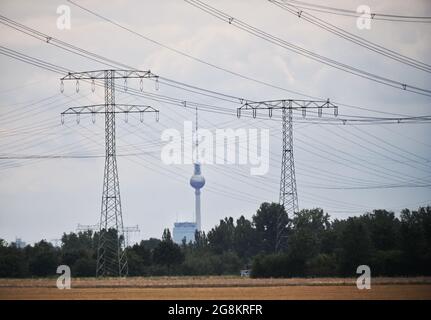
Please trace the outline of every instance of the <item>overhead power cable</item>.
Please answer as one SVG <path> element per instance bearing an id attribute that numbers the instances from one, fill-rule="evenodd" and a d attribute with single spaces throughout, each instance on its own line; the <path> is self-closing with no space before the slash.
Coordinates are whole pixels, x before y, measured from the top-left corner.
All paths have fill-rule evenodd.
<path id="1" fill-rule="evenodd" d="M 406 91 L 425 96 L 431 97 L 431 90 L 422 88 L 402 82 L 387 78 L 352 66 L 326 57 L 322 55 L 293 44 L 287 41 L 272 35 L 262 30 L 252 26 L 234 17 L 199 0 L 184 0 L 184 1 L 216 18 L 263 40 L 305 57 L 334 68 L 359 77 L 401 90 Z"/>
<path id="2" fill-rule="evenodd" d="M 30 155 L 10 154 L 0 154 L 0 160 L 6 160 L 4 159 L 13 160 L 19 160 L 42 159 L 75 159 L 98 158 L 105 158 L 104 154 L 97 155 L 85 154 L 76 155 L 70 154 L 54 154 L 46 155 L 34 154 Z M 135 153 L 117 154 L 116 156 L 124 157 L 125 156 L 130 156 L 145 155 L 147 152 L 142 152 L 140 153 Z"/>
<path id="3" fill-rule="evenodd" d="M 159 41 L 152 39 L 145 35 L 122 24 L 95 11 L 81 5 L 71 0 L 66 0 L 70 3 L 88 13 L 110 24 L 134 35 L 142 39 L 160 47 L 187 58 L 193 61 L 207 66 L 212 68 L 246 80 L 282 91 L 317 100 L 327 99 L 324 97 L 320 97 L 293 90 L 271 83 L 239 73 L 197 57 L 178 49 L 167 45 Z M 335 104 L 349 108 L 357 109 L 376 113 L 400 116 L 408 116 L 404 114 L 399 114 L 378 110 L 372 108 L 343 103 L 338 101 L 331 101 Z"/>
<path id="4" fill-rule="evenodd" d="M 188 101 L 158 94 L 141 92 L 139 89 L 127 88 L 128 94 L 140 96 L 155 101 L 162 101 L 187 108 L 194 108 L 198 106 L 199 110 L 215 113 L 229 115 L 236 114 L 236 111 L 231 109 Z M 334 118 L 333 120 L 325 119 L 323 121 L 330 123 L 331 121 L 340 124 L 345 124 L 351 122 L 358 124 L 363 123 L 385 124 L 386 123 L 422 123 L 431 121 L 431 116 L 425 116 L 403 117 L 394 118 L 392 117 L 381 118 L 375 117 L 351 116 Z M 0 53 L 23 62 L 62 75 L 72 72 L 72 70 L 44 61 L 5 47 L 0 46 Z M 320 116 L 315 118 L 313 118 L 318 121 L 308 120 L 311 123 L 322 123 Z M 125 89 L 116 84 L 120 91 Z M 274 115 L 273 118 L 277 119 L 280 118 Z M 243 98 L 237 98 L 239 102 Z M 97 83 L 98 87 L 103 84 Z M 308 112 L 313 114 L 313 111 Z"/>
<path id="5" fill-rule="evenodd" d="M 114 67 L 133 68 L 118 61 L 112 60 L 67 43 L 33 29 L 25 26 L 5 17 L 0 16 L 0 23 L 3 23 L 17 30 L 25 33 L 55 46 L 59 48 L 105 65 Z M 163 80 L 160 82 L 172 87 L 225 101 L 236 103 L 243 103 L 244 98 L 238 97 L 201 88 L 163 77 L 158 77 Z M 406 123 L 422 123 L 429 120 L 426 115 L 416 117 L 376 118 L 369 117 L 366 122 L 374 122 L 378 124 L 390 123 L 394 121 Z M 70 72 L 71 70 L 56 66 L 35 58 L 32 61 L 31 57 L 21 54 L 17 59 L 25 62 L 27 61 L 31 64 L 44 67 L 48 70 L 60 73 Z M 352 121 L 357 122 L 364 122 L 366 117 L 358 117 L 352 116 L 355 120 L 351 119 L 341 118 L 333 119 L 337 122 L 347 123 Z M 185 104 L 190 102 L 178 99 L 174 99 L 164 96 L 179 104 Z M 12 52 L 6 52 L 5 55 L 11 56 Z M 9 49 L 3 47 L 3 50 L 14 51 Z M 158 94 L 156 98 L 163 97 Z M 193 102 L 191 106 L 197 106 Z M 153 94 L 153 100 L 160 101 L 155 99 Z M 229 114 L 231 110 L 226 110 Z M 18 54 L 15 50 L 14 54 Z M 41 64 L 41 61 L 46 64 Z"/>
<path id="6" fill-rule="evenodd" d="M 283 0 L 283 2 L 293 4 L 298 7 L 318 12 L 357 18 L 363 15 L 363 13 L 353 10 L 322 5 L 316 4 L 295 0 Z M 376 20 L 396 22 L 426 23 L 431 23 L 431 16 L 416 16 L 408 15 L 392 14 L 375 12 L 371 11 L 369 15 L 370 19 Z"/>
<path id="7" fill-rule="evenodd" d="M 379 54 L 391 59 L 412 67 L 426 72 L 431 73 L 431 65 L 427 64 L 394 51 L 372 42 L 345 30 L 334 25 L 309 13 L 294 5 L 291 5 L 288 1 L 274 0 L 267 0 L 270 2 L 280 8 L 292 14 L 302 20 L 304 20 L 316 26 L 340 37 L 346 40 L 356 44 L 371 51 Z"/>

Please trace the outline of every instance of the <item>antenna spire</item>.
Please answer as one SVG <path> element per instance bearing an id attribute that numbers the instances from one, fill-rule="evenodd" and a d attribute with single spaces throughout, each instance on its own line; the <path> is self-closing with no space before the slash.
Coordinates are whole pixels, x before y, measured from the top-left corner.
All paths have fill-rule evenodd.
<path id="1" fill-rule="evenodd" d="M 198 144 L 198 108 L 196 104 L 195 111 L 195 143 L 196 157 L 196 161 L 197 163 L 199 159 Z"/>

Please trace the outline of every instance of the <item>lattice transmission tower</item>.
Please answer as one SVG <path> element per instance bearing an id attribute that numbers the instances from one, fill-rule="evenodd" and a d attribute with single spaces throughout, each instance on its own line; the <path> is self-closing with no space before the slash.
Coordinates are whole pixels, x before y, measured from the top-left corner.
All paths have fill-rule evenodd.
<path id="1" fill-rule="evenodd" d="M 136 226 L 129 226 L 123 227 L 123 231 L 125 238 L 125 246 L 128 247 L 130 246 L 130 242 L 131 234 L 140 232 L 139 225 L 134 225 Z M 94 232 L 95 230 L 99 230 L 99 224 L 92 225 L 88 225 L 78 224 L 76 230 L 76 232 L 84 232 L 89 231 Z"/>
<path id="2" fill-rule="evenodd" d="M 96 83 L 103 81 L 105 96 L 105 103 L 78 107 L 72 107 L 61 113 L 61 119 L 63 124 L 65 115 L 75 115 L 78 123 L 82 114 L 91 115 L 93 123 L 97 114 L 104 114 L 105 118 L 105 161 L 101 209 L 99 227 L 99 240 L 97 258 L 96 276 L 126 276 L 128 272 L 127 258 L 125 251 L 125 242 L 118 173 L 116 155 L 116 124 L 116 114 L 124 114 L 126 122 L 129 114 L 139 114 L 142 123 L 144 112 L 155 112 L 157 121 L 159 111 L 150 106 L 120 104 L 116 104 L 115 97 L 116 79 L 124 79 L 124 91 L 127 91 L 127 79 L 140 79 L 140 88 L 142 92 L 144 78 L 155 78 L 157 84 L 158 77 L 149 71 L 129 70 L 98 70 L 82 72 L 69 73 L 61 79 L 61 89 L 63 93 L 65 80 L 76 80 L 76 91 L 79 92 L 79 81 L 91 82 L 91 88 L 94 93 Z"/>
<path id="3" fill-rule="evenodd" d="M 99 224 L 92 225 L 88 225 L 78 224 L 76 228 L 76 232 L 78 233 L 81 232 L 85 232 L 89 231 L 94 232 L 94 231 L 99 229 Z"/>
<path id="4" fill-rule="evenodd" d="M 329 100 L 322 101 L 285 99 L 283 100 L 275 100 L 256 102 L 247 101 L 242 103 L 242 106 L 237 109 L 237 116 L 240 117 L 243 110 L 252 110 L 252 117 L 256 118 L 258 110 L 267 110 L 271 119 L 274 110 L 281 110 L 282 130 L 282 149 L 281 170 L 279 194 L 279 203 L 285 208 L 288 217 L 292 217 L 294 213 L 299 211 L 293 149 L 293 110 L 301 110 L 303 116 L 305 119 L 307 109 L 317 109 L 319 118 L 321 117 L 324 109 L 333 109 L 335 117 L 338 115 L 338 107 L 333 104 Z M 275 252 L 281 252 L 286 244 L 286 229 L 288 221 L 280 214 L 277 218 L 277 226 Z"/>

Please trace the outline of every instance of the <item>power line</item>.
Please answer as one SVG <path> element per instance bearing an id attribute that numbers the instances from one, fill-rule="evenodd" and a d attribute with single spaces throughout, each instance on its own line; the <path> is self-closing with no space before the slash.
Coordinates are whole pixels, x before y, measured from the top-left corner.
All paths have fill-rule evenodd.
<path id="1" fill-rule="evenodd" d="M 353 10 L 322 5 L 314 4 L 296 0 L 283 0 L 283 2 L 288 3 L 294 4 L 298 7 L 320 12 L 338 15 L 357 18 L 364 14 Z M 431 23 L 431 17 L 427 16 L 421 16 L 399 15 L 383 13 L 371 12 L 369 16 L 370 19 L 377 20 L 397 22 Z"/>
<path id="2" fill-rule="evenodd" d="M 431 169 L 429 165 L 425 164 L 422 162 L 414 162 L 416 163 L 426 168 L 427 169 L 417 167 L 413 165 L 411 158 L 407 157 L 402 154 L 397 154 L 398 157 L 408 160 L 407 162 L 403 162 L 390 156 L 389 156 L 382 152 L 371 149 L 368 145 L 372 145 L 376 147 L 380 150 L 387 151 L 390 155 L 392 152 L 387 148 L 379 145 L 354 133 L 347 131 L 351 135 L 362 141 L 364 141 L 367 145 L 362 144 L 357 141 L 347 138 L 345 134 L 341 135 L 340 134 L 340 138 L 347 141 L 368 151 L 378 154 L 384 158 L 389 159 L 397 163 L 401 164 L 429 173 Z M 335 132 L 327 128 L 323 128 L 327 131 L 332 133 L 337 136 Z M 367 159 L 363 159 L 362 161 L 368 163 L 372 163 Z M 358 128 L 354 127 L 355 130 L 361 130 Z M 360 132 L 365 133 L 362 129 Z M 383 166 L 382 170 L 383 169 L 387 170 Z"/>
<path id="3" fill-rule="evenodd" d="M 338 173 L 337 176 L 339 176 Z M 277 136 L 276 135 L 276 137 L 277 137 Z"/>
<path id="4" fill-rule="evenodd" d="M 104 21 L 132 34 L 153 44 L 185 57 L 191 60 L 205 65 L 212 68 L 246 80 L 256 83 L 282 91 L 299 95 L 310 99 L 321 100 L 326 97 L 318 97 L 292 90 L 255 78 L 233 71 L 187 53 L 178 49 L 155 40 L 148 37 L 143 34 L 125 26 L 116 21 L 78 4 L 71 0 L 66 0 L 69 2 L 90 14 L 95 16 Z M 396 114 L 373 109 L 344 103 L 337 101 L 332 101 L 341 106 L 356 109 L 364 110 L 376 113 L 384 114 L 388 114 L 400 116 L 407 116 L 403 114 Z"/>
<path id="5" fill-rule="evenodd" d="M 185 52 L 172 47 L 150 38 L 123 25 L 96 12 L 82 6 L 71 0 L 66 0 L 69 2 L 87 12 L 105 21 L 122 29 L 139 37 L 156 45 L 178 54 L 205 65 L 241 78 L 247 80 L 260 84 L 291 93 L 296 94 L 307 97 L 309 96 L 296 91 L 286 89 L 258 79 L 250 77 L 217 65 L 196 57 Z"/>
<path id="6" fill-rule="evenodd" d="M 184 0 L 184 1 L 197 8 L 211 15 L 220 20 L 228 23 L 233 26 L 259 38 L 300 55 L 350 74 L 354 75 L 388 86 L 401 90 L 410 92 L 426 96 L 431 97 L 431 90 L 422 88 L 394 80 L 366 71 L 357 68 L 347 64 L 339 62 L 293 44 L 250 25 L 215 8 L 199 0 Z"/>
<path id="7" fill-rule="evenodd" d="M 338 201 L 330 199 L 327 199 L 322 202 L 329 201 L 330 201 L 334 203 L 337 203 L 337 206 L 340 206 L 340 203 L 343 203 L 343 201 Z M 238 172 L 234 170 L 235 171 L 229 171 L 229 175 L 232 176 L 232 174 L 238 175 L 239 174 Z M 224 191 L 226 188 L 236 192 L 237 191 L 233 189 L 225 186 L 221 186 L 223 189 Z M 254 199 L 251 201 L 256 201 L 256 199 L 255 195 L 251 195 L 250 193 L 250 199 Z M 260 189 L 262 189 L 262 185 L 260 182 L 259 184 L 255 186 L 258 187 Z M 242 195 L 246 195 L 248 194 L 242 191 L 240 194 Z M 308 198 L 312 197 L 315 198 L 317 197 L 311 196 L 306 196 L 303 198 Z M 267 184 L 272 189 L 266 189 L 271 191 L 273 191 L 272 186 Z M 250 181 L 249 178 L 247 184 L 250 185 Z M 212 167 L 210 166 L 207 168 L 209 169 Z M 206 120 L 204 121 L 208 122 L 210 121 Z M 247 201 L 250 202 L 250 200 Z"/>
<path id="8" fill-rule="evenodd" d="M 106 156 L 101 154 L 97 155 L 83 154 L 79 155 L 63 154 L 41 155 L 4 155 L 0 154 L 0 159 L 2 160 L 6 159 L 17 160 L 42 159 L 84 159 L 99 158 L 103 158 Z M 149 152 L 143 152 L 139 153 L 119 154 L 115 155 L 118 157 L 125 157 L 141 155 L 145 155 Z"/>
<path id="9" fill-rule="evenodd" d="M 48 62 L 29 56 L 8 48 L 0 46 L 0 54 L 4 54 L 10 57 L 35 66 L 60 74 L 68 73 L 72 70 L 58 66 Z M 375 122 L 379 124 L 397 121 L 398 123 L 405 122 L 422 122 L 431 120 L 430 116 L 387 118 L 355 116 L 352 117 L 358 119 L 340 118 L 331 121 L 336 121 L 345 124 L 352 121 L 357 122 Z M 215 108 L 217 111 L 213 110 L 208 112 L 222 113 L 220 107 L 211 106 L 203 104 L 198 104 L 194 102 L 151 93 L 145 93 L 146 97 L 152 100 L 159 101 L 162 99 L 168 100 L 175 103 L 180 106 L 189 107 L 198 105 L 200 109 L 207 109 L 203 107 Z M 212 93 L 222 95 L 225 97 L 235 98 L 238 100 L 231 102 L 240 103 L 247 100 L 243 98 L 230 96 L 212 91 L 188 85 L 189 84 L 181 84 L 184 86 L 190 87 Z M 137 94 L 142 95 L 142 93 L 135 89 L 129 88 L 129 94 Z M 232 109 L 225 109 L 224 113 L 232 114 Z M 93 55 L 93 54 L 82 49 L 78 49 L 82 52 L 84 51 L 88 54 Z M 176 81 L 168 79 L 171 82 L 180 83 Z M 90 59 L 93 59 L 91 57 L 83 56 Z M 56 39 L 51 38 L 51 42 Z M 102 84 L 96 83 L 100 86 Z M 168 78 L 162 78 L 166 80 Z M 223 100 L 227 100 L 224 97 Z M 173 86 L 180 87 L 170 84 Z"/>
<path id="10" fill-rule="evenodd" d="M 406 188 L 430 188 L 431 184 L 401 184 L 397 185 L 380 185 L 358 186 L 352 186 L 354 187 L 348 186 L 337 187 L 327 186 L 319 186 L 313 185 L 307 187 L 309 188 L 316 189 L 337 190 L 366 190 L 381 189 L 385 189 Z"/>
<path id="11" fill-rule="evenodd" d="M 404 64 L 426 72 L 431 73 L 431 65 L 422 62 L 406 56 L 365 39 L 336 26 L 326 21 L 316 17 L 308 13 L 289 3 L 275 0 L 269 0 L 269 2 L 301 19 L 309 22 L 314 25 L 360 46 L 374 52 Z"/>
<path id="12" fill-rule="evenodd" d="M 78 55 L 109 66 L 116 66 L 132 68 L 132 67 L 126 65 L 101 56 L 64 42 L 18 23 L 0 15 L 0 20 L 6 20 L 8 24 L 13 24 L 16 31 L 23 31 L 20 29 L 26 29 L 25 33 L 31 35 L 40 40 L 46 39 L 46 43 L 53 44 L 59 48 L 64 49 L 72 53 L 76 53 L 78 50 Z M 163 78 L 165 80 L 169 82 L 167 85 L 183 90 L 200 94 L 200 95 L 209 96 L 208 93 L 214 94 L 219 96 L 210 96 L 214 98 L 225 101 L 230 101 L 225 98 L 234 99 L 230 102 L 238 103 L 242 103 L 245 99 L 201 88 L 169 79 Z M 379 122 L 387 120 L 391 122 L 395 120 L 399 122 L 403 121 L 406 122 L 410 122 L 414 121 L 420 123 L 423 121 L 427 121 L 427 119 L 421 118 L 415 119 L 411 117 L 403 117 L 387 119 L 373 119 L 381 124 L 386 122 Z M 172 99 L 179 104 L 186 104 L 187 101 L 176 99 Z M 337 120 L 345 124 L 350 120 L 340 118 Z M 171 99 L 173 98 L 157 95 L 158 99 L 160 97 Z M 370 111 L 372 110 L 360 107 L 355 107 L 358 108 Z M 51 64 L 47 64 L 51 67 L 55 68 L 56 66 Z M 194 91 L 194 90 L 204 91 L 206 93 Z M 341 104 L 348 107 L 353 107 L 349 105 Z M 32 61 L 32 63 L 38 63 L 37 59 L 36 61 Z M 382 114 L 387 112 L 378 112 Z M 28 56 L 23 57 L 28 59 Z M 192 90 L 186 88 L 192 88 Z M 157 101 L 157 99 L 152 99 Z M 64 69 L 70 71 L 68 69 Z"/>
<path id="13" fill-rule="evenodd" d="M 370 136 L 375 139 L 391 147 L 400 151 L 408 154 L 421 160 L 426 163 L 430 162 L 430 159 L 425 158 L 414 153 L 399 147 L 389 142 L 388 141 L 377 136 L 372 134 L 368 131 L 363 130 L 354 126 L 351 126 L 355 129 L 363 134 Z M 400 156 L 409 161 L 415 161 L 410 158 L 405 156 Z"/>

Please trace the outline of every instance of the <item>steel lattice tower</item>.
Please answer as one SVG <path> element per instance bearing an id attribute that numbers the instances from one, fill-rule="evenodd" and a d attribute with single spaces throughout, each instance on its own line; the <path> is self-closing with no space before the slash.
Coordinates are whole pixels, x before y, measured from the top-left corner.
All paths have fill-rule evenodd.
<path id="1" fill-rule="evenodd" d="M 291 101 L 288 101 L 289 105 L 282 108 L 282 152 L 281 171 L 280 186 L 279 203 L 284 206 L 287 213 L 291 215 L 295 212 L 299 212 L 298 205 L 298 201 L 296 183 L 293 149 L 293 124 L 292 117 L 293 111 L 291 107 Z M 286 104 L 286 100 L 282 103 Z"/>
<path id="2" fill-rule="evenodd" d="M 135 233 L 139 233 L 140 231 L 139 227 L 140 226 L 137 225 L 133 226 L 129 226 L 123 227 L 123 231 L 125 239 L 125 245 L 127 248 L 130 244 L 130 234 Z M 86 225 L 78 224 L 76 229 L 76 233 L 85 231 L 83 232 L 89 231 L 94 232 L 95 230 L 99 231 L 100 224 L 90 225 Z"/>
<path id="3" fill-rule="evenodd" d="M 93 92 L 96 80 L 104 80 L 105 102 L 103 105 L 94 105 L 67 109 L 62 115 L 62 123 L 64 115 L 69 114 L 76 114 L 78 123 L 80 114 L 90 114 L 95 122 L 95 115 L 100 113 L 105 115 L 105 160 L 103 186 L 101 209 L 99 226 L 99 242 L 98 246 L 96 276 L 126 276 L 128 272 L 128 267 L 125 249 L 125 231 L 123 222 L 118 172 L 116 157 L 116 135 L 115 137 L 116 126 L 115 122 L 117 113 L 123 113 L 127 119 L 129 113 L 139 113 L 142 121 L 144 112 L 155 112 L 158 120 L 158 111 L 149 106 L 127 105 L 115 103 L 115 79 L 123 79 L 126 87 L 128 78 L 137 78 L 141 80 L 141 90 L 143 78 L 156 78 L 156 82 L 158 78 L 149 71 L 127 70 L 102 70 L 88 72 L 70 73 L 61 79 L 61 85 L 63 91 L 63 80 L 76 80 L 76 90 L 79 91 L 79 80 L 91 81 Z"/>
<path id="4" fill-rule="evenodd" d="M 322 108 L 330 108 L 334 109 L 334 115 L 338 116 L 338 107 L 329 102 L 329 99 L 325 101 L 297 100 L 288 99 L 286 100 L 276 100 L 257 102 L 246 101 L 241 107 L 237 109 L 237 116 L 240 117 L 242 110 L 252 110 L 253 119 L 257 117 L 257 110 L 268 110 L 270 118 L 273 114 L 273 110 L 281 110 L 282 130 L 282 147 L 281 170 L 279 194 L 279 204 L 283 206 L 287 214 L 287 217 L 292 217 L 295 213 L 299 211 L 297 190 L 293 149 L 293 110 L 302 110 L 303 117 L 306 117 L 306 109 L 317 109 L 319 117 L 322 115 Z M 285 248 L 287 238 L 286 229 L 288 222 L 280 213 L 277 218 L 276 243 L 274 248 L 277 253 L 281 251 Z"/>

